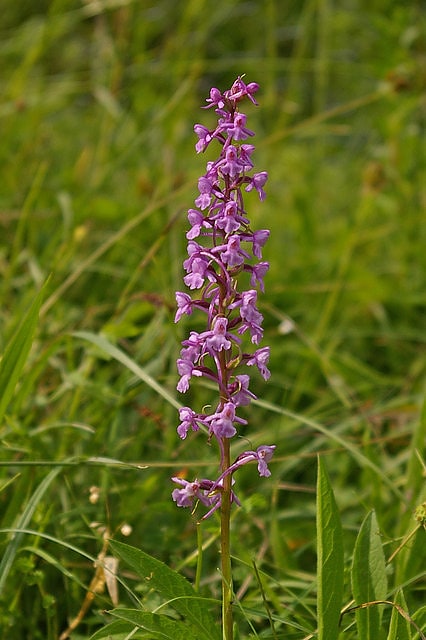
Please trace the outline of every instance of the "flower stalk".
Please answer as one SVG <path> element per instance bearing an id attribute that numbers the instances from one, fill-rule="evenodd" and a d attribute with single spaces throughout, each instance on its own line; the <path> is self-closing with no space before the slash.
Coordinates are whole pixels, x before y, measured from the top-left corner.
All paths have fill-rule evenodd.
<path id="1" fill-rule="evenodd" d="M 198 181 L 199 194 L 195 201 L 195 207 L 188 210 L 189 230 L 186 235 L 188 256 L 183 264 L 186 274 L 183 279 L 192 294 L 180 291 L 176 293 L 177 308 L 175 322 L 197 310 L 206 315 L 206 330 L 201 332 L 192 331 L 183 342 L 177 367 L 180 378 L 176 388 L 182 393 L 187 392 L 194 377 L 205 377 L 217 384 L 218 398 L 215 410 L 209 413 L 195 411 L 190 407 L 180 408 L 177 433 L 184 440 L 190 430 L 208 432 L 208 441 L 216 441 L 219 452 L 219 474 L 216 480 L 205 479 L 190 481 L 176 477 L 171 479 L 178 485 L 173 491 L 172 496 L 178 507 L 192 507 L 197 501 L 206 507 L 203 520 L 220 510 L 221 536 L 222 609 L 223 640 L 233 640 L 232 601 L 233 597 L 230 540 L 230 519 L 232 502 L 241 505 L 233 489 L 235 471 L 247 463 L 257 462 L 259 476 L 270 476 L 268 464 L 274 452 L 275 445 L 261 445 L 254 451 L 245 451 L 232 462 L 231 441 L 247 424 L 247 420 L 239 415 L 240 408 L 248 405 L 255 396 L 249 389 L 250 376 L 239 371 L 244 367 L 255 367 L 266 381 L 270 375 L 268 368 L 269 347 L 258 347 L 263 335 L 263 317 L 257 307 L 258 291 L 264 292 L 264 277 L 270 265 L 262 259 L 262 249 L 269 236 L 269 230 L 252 230 L 245 208 L 244 194 L 255 190 L 262 202 L 266 196 L 264 189 L 268 176 L 266 172 L 253 173 L 252 155 L 255 147 L 245 141 L 255 135 L 246 125 L 247 117 L 240 110 L 240 102 L 248 100 L 257 106 L 254 96 L 259 87 L 256 83 L 245 84 L 240 76 L 224 94 L 212 87 L 205 108 L 213 108 L 218 116 L 217 124 L 212 130 L 200 124 L 193 126 L 198 139 L 195 146 L 197 153 L 204 152 L 212 142 L 219 143 L 220 153 L 216 160 L 207 162 L 206 172 Z M 250 352 L 245 351 L 248 340 L 252 346 Z"/>

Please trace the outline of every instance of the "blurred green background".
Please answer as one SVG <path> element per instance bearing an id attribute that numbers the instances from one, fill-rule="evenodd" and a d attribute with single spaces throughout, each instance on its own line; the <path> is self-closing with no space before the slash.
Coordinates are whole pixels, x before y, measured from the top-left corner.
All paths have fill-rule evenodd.
<path id="1" fill-rule="evenodd" d="M 11 639 L 55 639 L 78 612 L 93 574 L 92 564 L 69 548 L 72 544 L 95 558 L 102 546 L 102 526 L 121 539 L 123 523 L 133 528 L 126 540 L 193 576 L 194 520 L 170 501 L 171 474 L 208 475 L 215 472 L 215 452 L 196 436 L 183 443 L 176 437 L 177 410 L 163 395 L 175 396 L 176 362 L 181 340 L 198 319 L 174 325 L 174 292 L 182 287 L 182 261 L 185 255 L 186 212 L 197 195 L 197 181 L 211 155 L 196 156 L 193 122 L 214 126 L 214 113 L 200 109 L 213 85 L 225 91 L 239 74 L 260 84 L 259 107 L 248 108 L 248 126 L 256 132 L 255 170 L 269 172 L 266 202 L 247 196 L 246 206 L 254 228 L 271 228 L 271 238 L 263 254 L 271 264 L 260 306 L 265 319 L 265 344 L 271 345 L 271 381 L 252 380 L 260 402 L 249 411 L 250 423 L 235 453 L 265 442 L 278 444 L 271 479 L 259 481 L 254 469 L 243 469 L 237 483 L 243 504 L 234 521 L 236 587 L 245 606 L 259 609 L 259 592 L 250 567 L 253 556 L 264 573 L 268 598 L 275 613 L 298 623 L 285 637 L 302 638 L 314 630 L 315 550 L 314 489 L 317 451 L 326 457 L 345 527 L 349 563 L 357 528 L 369 509 L 375 508 L 390 553 L 413 527 L 412 510 L 423 500 L 425 423 L 420 420 L 425 374 L 426 10 L 424 2 L 384 0 L 166 0 L 0 1 L 0 353 L 4 350 L 41 285 L 49 278 L 33 348 L 1 427 L 0 513 L 2 529 L 31 528 L 11 550 L 9 533 L 1 532 L 0 547 L 11 561 L 0 566 L 0 625 Z M 394 570 L 395 585 L 407 580 L 407 601 L 414 611 L 422 601 L 420 537 Z M 73 334 L 78 330 L 101 336 L 161 385 L 163 397 L 112 354 Z M 216 521 L 205 524 L 205 591 L 217 597 Z M 103 623 L 102 610 L 112 608 L 107 594 L 100 595 L 72 637 L 86 637 Z M 212 389 L 194 384 L 189 396 L 175 400 L 198 407 L 214 402 Z M 99 487 L 99 500 L 90 502 L 90 487 Z M 112 463 L 146 463 L 146 469 Z"/>

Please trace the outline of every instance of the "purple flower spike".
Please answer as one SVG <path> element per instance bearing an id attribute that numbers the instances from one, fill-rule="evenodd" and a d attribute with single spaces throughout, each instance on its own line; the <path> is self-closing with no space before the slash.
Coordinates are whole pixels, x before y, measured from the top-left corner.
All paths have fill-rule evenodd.
<path id="1" fill-rule="evenodd" d="M 203 108 L 213 108 L 217 116 L 216 126 L 209 128 L 202 124 L 194 125 L 197 153 L 204 152 L 213 145 L 219 146 L 217 159 L 207 161 L 205 174 L 199 178 L 195 207 L 188 210 L 187 257 L 183 264 L 185 274 L 183 279 L 190 292 L 177 292 L 175 322 L 200 310 L 205 314 L 205 331 L 192 331 L 184 341 L 176 366 L 180 377 L 176 389 L 181 393 L 187 393 L 194 378 L 205 378 L 216 385 L 218 398 L 211 413 L 198 413 L 188 406 L 180 408 L 177 432 L 182 441 L 186 439 L 189 432 L 201 432 L 217 443 L 220 456 L 220 475 L 216 480 L 204 479 L 191 482 L 180 478 L 172 478 L 177 485 L 172 494 L 177 506 L 195 508 L 198 502 L 205 506 L 206 512 L 202 519 L 209 517 L 222 507 L 222 498 L 239 505 L 238 499 L 231 487 L 235 481 L 232 474 L 248 462 L 256 462 L 260 477 L 270 477 L 269 464 L 275 449 L 275 445 L 262 445 L 254 451 L 244 451 L 231 465 L 230 442 L 248 422 L 238 414 L 257 397 L 250 391 L 250 376 L 241 368 L 255 366 L 266 381 L 269 377 L 269 347 L 252 348 L 259 345 L 263 337 L 263 316 L 258 307 L 258 292 L 264 292 L 264 279 L 270 264 L 262 259 L 262 253 L 270 233 L 267 229 L 253 230 L 245 208 L 244 198 L 251 198 L 250 191 L 256 191 L 261 202 L 267 197 L 264 188 L 269 177 L 266 171 L 254 172 L 254 145 L 247 142 L 255 134 L 247 125 L 247 116 L 239 109 L 242 101 L 258 105 L 254 97 L 260 87 L 255 83 L 246 83 L 239 76 L 229 90 L 222 92 L 213 86 Z M 247 289 L 240 285 L 248 279 L 250 283 Z"/>

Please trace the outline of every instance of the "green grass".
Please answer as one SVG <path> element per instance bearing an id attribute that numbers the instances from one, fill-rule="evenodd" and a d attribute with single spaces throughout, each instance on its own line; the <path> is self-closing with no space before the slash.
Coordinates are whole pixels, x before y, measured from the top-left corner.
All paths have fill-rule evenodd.
<path id="1" fill-rule="evenodd" d="M 249 211 L 255 227 L 272 229 L 265 255 L 271 264 L 260 306 L 265 318 L 265 344 L 271 345 L 271 381 L 253 381 L 259 400 L 250 413 L 250 448 L 264 442 L 277 443 L 271 478 L 259 480 L 251 468 L 242 469 L 238 481 L 243 508 L 233 514 L 233 549 L 240 638 L 316 638 L 317 551 L 315 494 L 318 452 L 326 463 L 342 525 L 346 572 L 341 606 L 350 607 L 354 553 L 366 544 L 365 524 L 374 510 L 386 564 L 387 600 L 398 604 L 420 627 L 425 626 L 425 530 L 421 525 L 408 541 L 404 540 L 417 526 L 413 512 L 425 499 L 425 287 L 426 123 L 425 104 L 426 13 L 418 1 L 296 1 L 165 0 L 4 2 L 0 32 L 0 167 L 0 345 L 4 417 L 0 425 L 0 628 L 9 639 L 55 640 L 79 612 L 94 574 L 93 561 L 102 550 L 104 530 L 195 579 L 197 542 L 194 521 L 170 500 L 171 474 L 207 474 L 216 467 L 211 449 L 198 436 L 182 444 L 177 435 L 175 360 L 187 327 L 174 325 L 174 291 L 181 288 L 187 209 L 192 206 L 206 158 L 194 154 L 193 122 L 214 120 L 212 112 L 199 110 L 211 86 L 226 89 L 239 73 L 261 84 L 260 107 L 250 111 L 250 127 L 256 130 L 256 168 L 269 170 L 268 197 L 261 205 L 252 198 Z M 202 595 L 216 599 L 220 593 L 217 553 L 217 521 L 204 523 Z M 132 607 L 137 597 L 150 612 L 162 602 L 126 567 L 120 567 L 120 606 Z M 102 627 L 113 604 L 107 591 L 97 595 L 71 638 L 86 638 Z M 419 639 L 414 627 L 382 604 L 380 638 L 386 639 L 390 621 L 402 638 Z M 356 639 L 359 611 L 343 615 L 340 638 Z M 27 314 L 46 281 L 37 327 L 32 336 Z M 212 389 L 193 385 L 197 406 L 211 402 Z M 12 345 L 18 370 L 4 368 Z M 92 486 L 99 487 L 99 501 L 89 501 Z M 123 536 L 123 523 L 133 527 L 130 536 Z"/>

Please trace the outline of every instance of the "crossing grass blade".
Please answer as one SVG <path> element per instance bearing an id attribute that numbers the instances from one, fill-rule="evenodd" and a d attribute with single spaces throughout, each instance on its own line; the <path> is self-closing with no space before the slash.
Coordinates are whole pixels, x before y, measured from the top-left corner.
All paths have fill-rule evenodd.
<path id="1" fill-rule="evenodd" d="M 16 525 L 17 532 L 13 536 L 8 543 L 4 551 L 0 564 L 0 595 L 7 585 L 8 576 L 25 534 L 23 530 L 27 527 L 35 511 L 47 490 L 60 472 L 62 471 L 62 467 L 57 466 L 42 480 L 32 495 L 18 519 Z"/>
<path id="2" fill-rule="evenodd" d="M 136 627 L 150 633 L 150 637 L 154 639 L 165 640 L 197 640 L 197 635 L 189 626 L 182 621 L 173 619 L 165 615 L 131 609 L 120 609 L 109 611 L 109 613 L 128 625 L 127 630 L 130 631 Z"/>
<path id="3" fill-rule="evenodd" d="M 338 510 L 328 473 L 320 457 L 318 463 L 317 494 L 317 535 L 318 579 L 317 602 L 318 634 L 318 640 L 337 640 L 339 633 L 339 623 L 343 589 L 343 575 L 344 563 L 342 527 Z"/>

